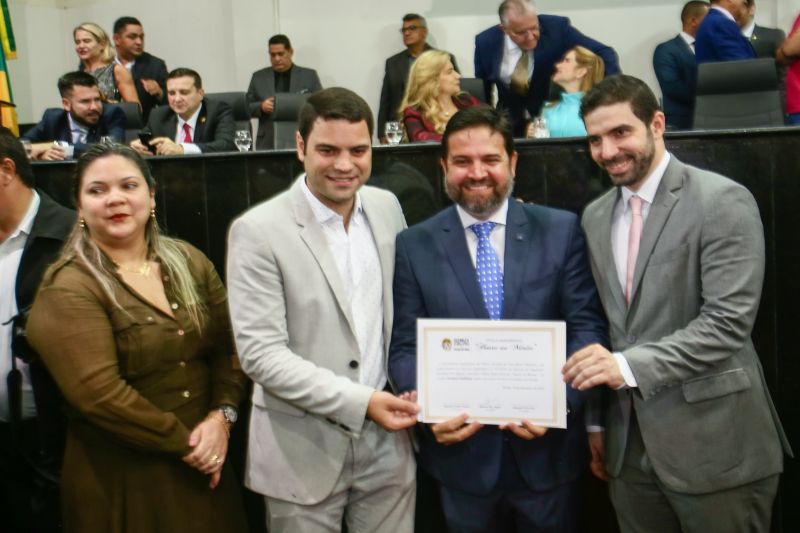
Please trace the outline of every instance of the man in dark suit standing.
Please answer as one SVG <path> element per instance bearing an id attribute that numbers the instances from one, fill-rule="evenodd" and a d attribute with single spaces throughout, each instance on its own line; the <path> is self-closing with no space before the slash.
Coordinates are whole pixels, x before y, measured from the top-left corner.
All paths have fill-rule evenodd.
<path id="1" fill-rule="evenodd" d="M 24 321 L 21 317 L 32 303 L 44 271 L 55 260 L 74 223 L 76 213 L 59 205 L 43 192 L 34 190 L 34 176 L 22 145 L 8 129 L 0 127 L 0 513 L 3 523 L 3 531 L 18 533 L 33 531 L 45 533 L 60 531 L 57 477 L 63 445 L 63 435 L 57 391 L 43 366 L 33 361 L 16 333 L 24 331 Z"/>
<path id="2" fill-rule="evenodd" d="M 681 130 L 691 129 L 692 125 L 697 79 L 697 65 L 694 54 L 694 41 L 699 25 L 709 10 L 709 5 L 706 1 L 691 0 L 684 5 L 681 12 L 682 30 L 680 34 L 656 47 L 653 57 L 653 67 L 661 89 L 667 128 Z"/>
<path id="3" fill-rule="evenodd" d="M 755 52 L 749 40 L 742 35 L 740 28 L 748 8 L 745 0 L 711 0 L 711 8 L 699 27 L 696 37 L 695 52 L 697 63 L 752 59 L 756 57 Z"/>
<path id="4" fill-rule="evenodd" d="M 616 186 L 584 209 L 582 225 L 586 232 L 592 269 L 610 328 L 613 353 L 596 344 L 574 353 L 564 366 L 564 379 L 579 391 L 598 387 L 604 394 L 605 434 L 592 434 L 593 472 L 609 477 L 610 494 L 623 532 L 709 533 L 768 532 L 784 454 L 791 451 L 768 392 L 760 362 L 750 336 L 760 301 L 765 265 L 764 232 L 755 199 L 746 188 L 722 176 L 683 163 L 665 149 L 664 116 L 653 93 L 644 82 L 628 75 L 605 79 L 585 95 L 581 107 L 592 157 Z"/>
<path id="5" fill-rule="evenodd" d="M 571 25 L 568 18 L 549 15 L 537 15 L 536 10 L 528 0 L 505 0 L 499 5 L 500 25 L 491 27 L 477 35 L 475 41 L 475 77 L 483 79 L 488 99 L 493 85 L 497 88 L 497 106 L 507 110 L 511 118 L 515 137 L 524 137 L 528 119 L 538 115 L 544 102 L 549 96 L 550 80 L 554 66 L 570 48 L 580 45 L 599 55 L 604 61 L 606 75 L 617 74 L 619 70 L 617 54 L 612 48 L 585 36 Z"/>
<path id="6" fill-rule="evenodd" d="M 428 32 L 427 23 L 424 17 L 415 13 L 405 14 L 402 20 L 402 26 L 400 30 L 406 49 L 390 57 L 386 60 L 384 77 L 381 92 L 377 124 L 377 131 L 381 144 L 386 144 L 385 129 L 386 122 L 399 120 L 398 109 L 403 99 L 410 67 L 420 54 L 433 48 L 426 42 Z M 451 61 L 455 69 L 459 70 L 455 58 L 451 53 Z"/>
<path id="7" fill-rule="evenodd" d="M 152 109 L 157 106 L 165 103 L 167 68 L 163 60 L 144 51 L 144 30 L 139 20 L 133 17 L 125 16 L 116 20 L 113 29 L 113 39 L 117 55 L 116 61 L 127 68 L 131 72 L 142 109 L 143 120 L 146 122 Z"/>
<path id="8" fill-rule="evenodd" d="M 88 73 L 78 71 L 64 74 L 58 81 L 58 87 L 62 100 L 62 109 L 50 108 L 45 111 L 40 122 L 21 137 L 32 142 L 32 158 L 42 160 L 64 160 L 67 156 L 65 150 L 53 141 L 63 141 L 73 146 L 73 158 L 81 154 L 89 145 L 100 141 L 101 137 L 108 136 L 119 142 L 124 139 L 125 113 L 115 105 L 102 102 L 96 79 Z"/>
<path id="9" fill-rule="evenodd" d="M 511 200 L 517 156 L 508 120 L 502 112 L 485 105 L 459 110 L 448 123 L 442 141 L 442 164 L 447 194 L 457 204 L 399 234 L 397 239 L 394 285 L 394 324 L 389 362 L 389 372 L 399 394 L 416 391 L 416 318 L 441 318 L 559 320 L 567 321 L 567 354 L 593 343 L 606 344 L 606 325 L 589 267 L 584 238 L 575 214 Z M 576 481 L 588 463 L 584 413 L 585 396 L 576 390 L 567 390 L 568 429 L 550 429 L 534 425 L 527 421 L 484 427 L 476 422 L 467 423 L 468 414 L 420 428 L 420 466 L 440 482 L 442 503 L 448 527 L 454 531 L 575 531 L 578 519 Z M 500 288 L 487 282 L 477 265 L 487 265 L 489 255 L 496 268 L 492 275 L 501 279 Z"/>
<path id="10" fill-rule="evenodd" d="M 293 64 L 293 51 L 290 41 L 286 35 L 278 34 L 271 37 L 268 42 L 268 48 L 271 66 L 254 72 L 251 79 L 247 93 L 251 116 L 259 118 L 259 124 L 256 139 L 256 150 L 268 150 L 274 148 L 274 134 L 272 118 L 275 104 L 275 93 L 311 94 L 322 89 L 317 72 L 312 69 Z"/>
<path id="11" fill-rule="evenodd" d="M 144 155 L 176 155 L 231 151 L 235 151 L 234 136 L 235 127 L 231 109 L 225 102 L 206 99 L 202 87 L 202 80 L 196 71 L 186 68 L 176 68 L 168 74 L 166 83 L 168 106 L 162 106 L 153 110 L 143 132 L 151 134 L 152 138 L 146 147 L 138 138 L 130 144 L 136 150 Z"/>

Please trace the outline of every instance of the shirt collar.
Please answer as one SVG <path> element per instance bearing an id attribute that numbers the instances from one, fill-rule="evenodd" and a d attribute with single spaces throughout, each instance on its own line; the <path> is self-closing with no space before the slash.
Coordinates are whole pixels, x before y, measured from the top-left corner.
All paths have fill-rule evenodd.
<path id="1" fill-rule="evenodd" d="M 306 182 L 306 174 L 301 175 L 302 183 L 302 188 L 314 216 L 314 217 L 320 225 L 324 225 L 330 223 L 331 221 L 342 222 L 344 217 L 321 202 L 311 191 Z M 363 208 L 359 191 L 355 197 L 355 204 L 352 217 L 351 222 L 355 220 L 357 216 L 363 213 Z"/>
<path id="2" fill-rule="evenodd" d="M 71 133 L 78 133 L 79 135 L 84 134 L 88 134 L 89 130 L 89 126 L 84 126 L 80 124 L 72 117 L 71 113 L 67 112 L 68 119 Z"/>
<path id="3" fill-rule="evenodd" d="M 732 14 L 727 10 L 721 7 L 716 5 L 713 5 L 709 8 L 711 9 L 719 11 L 727 18 L 735 23 L 736 22 Z"/>
<path id="4" fill-rule="evenodd" d="M 136 62 L 136 60 L 135 59 L 127 63 L 123 62 L 119 57 L 115 57 L 114 62 L 126 68 L 127 70 L 131 71 Z"/>
<path id="5" fill-rule="evenodd" d="M 478 224 L 486 222 L 494 222 L 500 225 L 506 225 L 508 208 L 508 199 L 502 203 L 500 207 L 485 220 L 481 220 L 476 218 L 463 209 L 460 205 L 456 205 L 457 212 L 461 221 L 463 228 L 466 229 L 475 224 Z"/>
<path id="6" fill-rule="evenodd" d="M 511 40 L 510 36 L 504 33 L 504 38 L 505 52 L 507 53 L 511 52 L 520 54 L 524 51 L 515 43 Z"/>
<path id="7" fill-rule="evenodd" d="M 645 179 L 639 190 L 635 192 L 627 187 L 621 187 L 623 205 L 626 209 L 631 196 L 635 195 L 641 197 L 648 205 L 652 205 L 656 192 L 665 172 L 667 166 L 671 157 L 669 153 L 665 151 L 661 160 L 651 173 Z"/>
<path id="8" fill-rule="evenodd" d="M 687 33 L 683 31 L 681 31 L 679 35 L 681 36 L 681 37 L 692 50 L 694 50 L 692 47 L 695 42 L 695 37 L 694 37 Z"/>
<path id="9" fill-rule="evenodd" d="M 25 214 L 14 232 L 4 241 L 7 242 L 23 234 L 27 237 L 31 233 L 34 222 L 40 203 L 40 198 L 37 192 L 33 190 L 29 206 Z"/>
<path id="10" fill-rule="evenodd" d="M 748 25 L 743 28 L 742 29 L 742 33 L 746 38 L 751 39 L 754 32 L 755 26 L 755 19 L 753 18 L 748 24 Z"/>
<path id="11" fill-rule="evenodd" d="M 178 121 L 178 129 L 181 130 L 183 129 L 183 124 L 188 123 L 193 133 L 195 130 L 197 121 L 201 110 L 202 110 L 203 105 L 202 101 L 201 104 L 192 116 L 190 116 L 188 120 L 184 121 L 181 117 L 176 114 Z"/>

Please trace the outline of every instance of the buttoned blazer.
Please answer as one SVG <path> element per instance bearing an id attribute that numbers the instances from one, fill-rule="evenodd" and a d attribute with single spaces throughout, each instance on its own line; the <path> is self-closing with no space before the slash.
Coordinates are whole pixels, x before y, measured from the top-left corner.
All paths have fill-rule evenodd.
<path id="1" fill-rule="evenodd" d="M 142 109 L 143 120 L 146 122 L 152 109 L 159 105 L 166 104 L 166 78 L 168 73 L 165 61 L 144 51 L 136 60 L 131 69 L 131 72 Z M 162 90 L 162 97 L 158 99 L 145 90 L 141 82 L 142 79 L 151 79 L 156 81 Z"/>
<path id="2" fill-rule="evenodd" d="M 697 63 L 713 62 L 748 59 L 752 59 L 756 57 L 754 50 L 748 39 L 743 36 L 738 25 L 718 10 L 712 8 L 703 19 L 696 34 L 695 49 Z"/>
<path id="3" fill-rule="evenodd" d="M 262 101 L 275 95 L 275 73 L 270 66 L 253 73 L 247 92 L 247 98 L 251 116 L 259 118 L 259 123 L 256 141 L 256 149 L 273 149 L 273 123 L 271 114 L 264 114 L 260 107 Z M 310 94 L 323 89 L 317 73 L 314 69 L 293 65 L 290 78 L 289 92 L 299 94 Z"/>
<path id="4" fill-rule="evenodd" d="M 348 295 L 323 232 L 304 194 L 301 176 L 288 191 L 251 209 L 235 221 L 230 230 L 227 263 L 229 299 L 235 338 L 242 367 L 254 382 L 245 483 L 253 490 L 271 497 L 303 504 L 315 504 L 328 496 L 341 472 L 351 442 L 360 437 L 372 388 L 359 383 L 360 354 Z M 380 260 L 383 294 L 383 330 L 386 350 L 391 335 L 393 262 L 395 236 L 405 225 L 399 203 L 392 193 L 364 185 L 360 190 L 363 208 L 370 225 Z"/>
<path id="5" fill-rule="evenodd" d="M 204 98 L 202 102 L 195 128 L 194 142 L 203 153 L 235 151 L 234 136 L 235 127 L 230 106 L 225 102 Z M 176 136 L 178 118 L 175 112 L 168 106 L 160 106 L 152 111 L 144 130 L 152 133 L 154 137 L 167 137 L 173 141 Z"/>
<path id="6" fill-rule="evenodd" d="M 39 123 L 25 133 L 21 138 L 36 142 L 64 141 L 73 144 L 71 131 L 68 116 L 68 112 L 61 108 L 47 108 L 44 113 Z M 98 142 L 102 136 L 110 136 L 119 142 L 124 141 L 125 115 L 121 108 L 113 104 L 105 104 L 97 125 L 89 129 L 87 136 L 87 143 L 74 143 L 75 158 L 88 148 L 88 145 Z"/>
<path id="7" fill-rule="evenodd" d="M 491 86 L 495 85 L 497 89 L 498 106 L 507 109 L 513 122 L 515 136 L 524 137 L 526 109 L 532 118 L 538 116 L 542 105 L 549 96 L 550 79 L 555 63 L 559 61 L 570 48 L 579 45 L 589 49 L 601 57 L 605 64 L 606 75 L 616 74 L 620 72 L 617 55 L 614 49 L 584 35 L 572 26 L 568 18 L 550 15 L 539 15 L 540 37 L 533 54 L 534 67 L 527 95 L 521 96 L 512 91 L 500 78 L 500 73 L 504 50 L 504 33 L 499 25 L 487 29 L 476 36 L 474 59 L 475 77 L 483 79 L 487 98 L 491 93 Z"/>
<path id="8" fill-rule="evenodd" d="M 607 344 L 606 326 L 588 263 L 585 241 L 576 216 L 567 212 L 511 200 L 508 209 L 504 258 L 503 319 L 565 320 L 567 324 L 567 354 L 594 342 Z M 416 319 L 424 318 L 488 319 L 462 224 L 455 207 L 451 207 L 400 234 L 397 239 L 394 287 L 395 317 L 389 363 L 390 374 L 399 392 L 416 389 Z M 574 479 L 584 471 L 588 459 L 583 411 L 586 394 L 567 387 L 567 398 L 569 405 L 568 430 L 552 429 L 543 437 L 527 442 L 488 425 L 464 441 L 448 446 L 439 445 L 426 425 L 419 424 L 420 464 L 444 485 L 473 494 L 489 494 L 500 480 L 504 436 L 508 436 L 521 476 L 535 490 L 547 490 Z"/>
<path id="9" fill-rule="evenodd" d="M 631 302 L 627 307 L 616 271 L 611 244 L 612 215 L 620 194 L 615 188 L 586 207 L 582 222 L 588 238 L 592 269 L 609 323 L 612 347 L 626 357 L 639 387 L 634 389 L 606 392 L 606 459 L 610 476 L 620 475 L 633 406 L 648 456 L 660 481 L 672 491 L 695 494 L 729 489 L 782 471 L 782 447 L 791 452 L 766 387 L 762 369 L 750 337 L 760 299 L 764 270 L 764 238 L 758 207 L 747 189 L 720 175 L 683 164 L 673 155 L 656 193 L 644 227 L 633 278 Z"/>
<path id="10" fill-rule="evenodd" d="M 680 34 L 672 39 L 659 44 L 656 48 L 653 55 L 653 67 L 662 92 L 663 106 L 668 126 L 677 129 L 691 129 L 692 123 L 697 81 L 697 65 L 694 54 Z"/>

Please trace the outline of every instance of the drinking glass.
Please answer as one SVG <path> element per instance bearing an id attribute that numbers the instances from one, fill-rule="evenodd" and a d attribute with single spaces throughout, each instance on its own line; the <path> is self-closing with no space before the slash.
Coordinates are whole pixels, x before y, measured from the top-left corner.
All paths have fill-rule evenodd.
<path id="1" fill-rule="evenodd" d="M 32 159 L 32 145 L 30 141 L 26 139 L 21 139 L 20 141 L 22 145 L 29 160 Z"/>
<path id="2" fill-rule="evenodd" d="M 252 140 L 250 132 L 246 130 L 238 130 L 235 134 L 235 144 L 237 148 L 240 152 L 245 152 L 250 150 L 252 144 Z"/>
<path id="3" fill-rule="evenodd" d="M 550 133 L 548 128 L 546 119 L 542 117 L 538 117 L 533 120 L 533 138 L 550 138 Z"/>
<path id="4" fill-rule="evenodd" d="M 400 123 L 396 121 L 388 121 L 385 126 L 385 132 L 386 138 L 390 145 L 395 145 L 399 144 L 402 139 L 403 134 Z"/>
<path id="5" fill-rule="evenodd" d="M 112 144 L 116 142 L 113 136 L 101 136 L 99 140 L 100 143 L 105 144 Z"/>

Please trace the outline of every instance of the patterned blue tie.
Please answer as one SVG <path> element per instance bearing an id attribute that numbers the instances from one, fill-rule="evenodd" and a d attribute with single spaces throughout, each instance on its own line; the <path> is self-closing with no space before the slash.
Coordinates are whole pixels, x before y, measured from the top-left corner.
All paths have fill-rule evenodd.
<path id="1" fill-rule="evenodd" d="M 489 315 L 492 320 L 498 320 L 502 317 L 503 295 L 503 274 L 497 254 L 491 244 L 490 235 L 496 223 L 492 222 L 472 224 L 470 228 L 478 238 L 476 261 L 476 270 L 478 281 L 480 285 L 484 303 Z"/>

